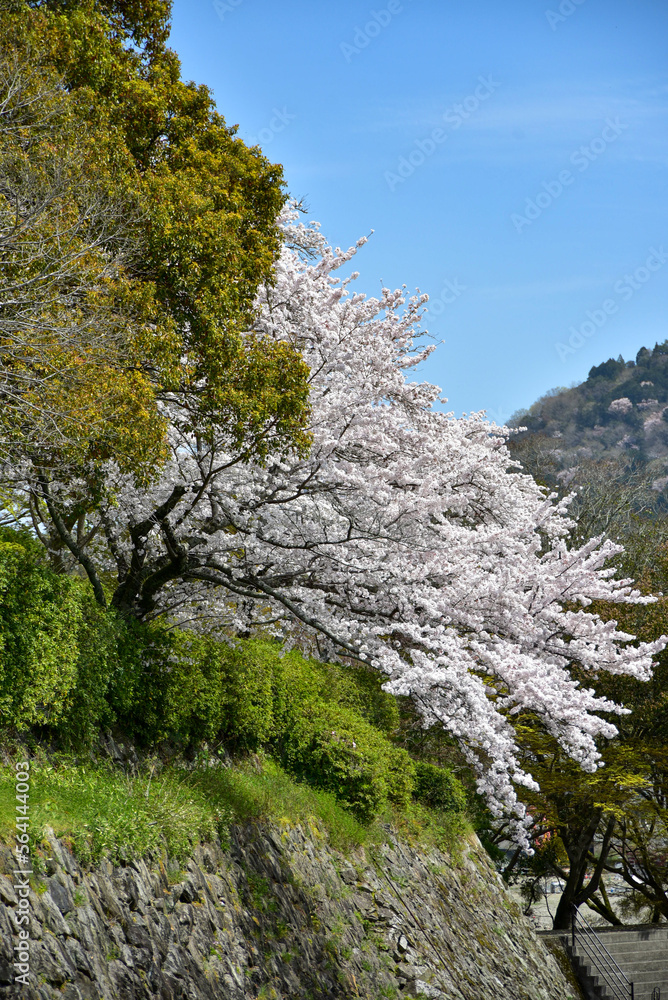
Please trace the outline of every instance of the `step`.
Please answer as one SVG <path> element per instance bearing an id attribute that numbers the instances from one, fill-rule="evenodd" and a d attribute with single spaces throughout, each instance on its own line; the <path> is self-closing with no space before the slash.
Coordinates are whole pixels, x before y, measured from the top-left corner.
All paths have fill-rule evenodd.
<path id="1" fill-rule="evenodd" d="M 606 1000 L 610 996 L 617 998 L 621 996 L 630 1000 L 630 985 L 621 980 L 613 978 L 609 979 L 602 975 L 598 969 L 592 967 L 590 963 L 579 964 L 580 975 L 584 972 L 590 986 L 595 985 Z M 611 993 L 608 988 L 608 982 L 612 983 L 617 989 L 617 993 Z M 652 988 L 656 985 L 653 983 Z M 647 988 L 643 986 L 642 989 Z"/>
<path id="2" fill-rule="evenodd" d="M 584 972 L 591 985 L 599 989 L 606 996 L 608 995 L 607 986 L 608 981 L 604 975 L 602 975 L 600 970 L 592 966 L 590 962 L 583 962 L 580 958 L 578 962 L 580 970 Z M 609 981 L 616 985 L 618 990 L 624 995 L 628 996 L 630 1000 L 630 986 L 627 986 L 622 980 L 618 980 L 611 976 Z"/>
<path id="3" fill-rule="evenodd" d="M 608 949 L 608 953 L 612 958 L 622 969 L 628 968 L 643 968 L 650 964 L 659 969 L 668 969 L 668 953 L 652 951 L 612 951 Z M 580 944 L 576 944 L 575 953 L 588 957 L 598 954 L 598 950 L 592 944 L 591 951 Z"/>
<path id="4" fill-rule="evenodd" d="M 614 960 L 623 968 L 627 966 L 632 967 L 643 966 L 647 963 L 655 963 L 658 967 L 668 969 L 668 958 L 665 954 L 635 953 L 617 954 L 611 953 Z"/>
<path id="5" fill-rule="evenodd" d="M 627 979 L 632 980 L 646 981 L 650 978 L 660 981 L 664 979 L 668 979 L 668 968 L 665 963 L 659 962 L 647 962 L 643 963 L 619 965 L 617 970 L 611 963 L 601 963 L 617 972 L 621 971 Z M 584 963 L 598 965 L 598 960 L 594 957 L 587 955 L 577 955 L 578 960 Z"/>
<path id="6" fill-rule="evenodd" d="M 619 949 L 614 949 L 606 948 L 607 952 L 613 956 L 618 961 L 628 961 L 641 960 L 639 961 L 654 960 L 663 961 L 668 963 L 668 951 L 657 948 L 641 949 L 637 948 Z"/>
<path id="7" fill-rule="evenodd" d="M 661 978 L 668 974 L 668 967 L 664 961 L 648 960 L 646 961 L 640 961 L 624 963 L 618 963 L 628 978 L 640 977 L 645 978 L 649 975 L 652 974 Z"/>
<path id="8" fill-rule="evenodd" d="M 638 947 L 655 947 L 668 949 L 668 935 L 662 933 L 621 929 L 607 930 L 595 928 L 595 932 L 608 948 L 625 947 L 632 944 Z M 585 934 L 588 932 L 576 932 Z"/>
<path id="9" fill-rule="evenodd" d="M 632 980 L 636 988 L 645 991 L 649 989 L 650 993 L 654 987 L 659 987 L 663 996 L 668 998 L 668 979 L 663 975 L 651 976 L 640 978 L 634 977 Z"/>
<path id="10" fill-rule="evenodd" d="M 606 943 L 606 947 L 626 947 L 631 944 L 638 947 L 656 947 L 664 949 L 668 949 L 668 938 L 658 935 L 650 937 L 642 936 L 631 932 L 627 934 L 620 933 L 614 934 L 599 934 L 598 937 Z"/>
<path id="11" fill-rule="evenodd" d="M 597 934 L 602 938 L 614 940 L 618 938 L 642 940 L 648 942 L 652 940 L 668 942 L 668 924 L 659 924 L 657 925 L 625 925 L 621 926 L 597 925 L 590 929 Z"/>
<path id="12" fill-rule="evenodd" d="M 636 941 L 616 940 L 612 941 L 599 937 L 599 939 L 607 950 L 613 954 L 621 953 L 658 953 L 668 956 L 668 945 L 662 941 Z"/>
<path id="13" fill-rule="evenodd" d="M 638 959 L 622 961 L 615 959 L 616 962 L 620 969 L 630 978 L 629 970 L 635 973 L 646 973 L 650 972 L 663 973 L 668 973 L 668 964 L 664 959 L 658 958 L 638 958 Z M 596 961 L 598 957 L 582 953 L 582 957 L 588 960 Z M 605 961 L 602 957 L 600 961 Z"/>
<path id="14" fill-rule="evenodd" d="M 666 1000 L 668 1000 L 668 969 L 663 962 L 648 962 L 635 965 L 620 965 L 621 971 L 627 980 L 642 984 L 652 982 L 666 990 Z M 605 966 L 600 965 L 595 959 L 585 955 L 576 955 L 581 963 L 594 968 L 602 973 L 606 971 Z M 614 976 L 615 969 L 611 966 L 610 976 Z M 618 973 L 617 978 L 621 978 Z"/>
<path id="15" fill-rule="evenodd" d="M 572 957 L 574 966 L 587 976 L 593 990 L 592 994 L 606 1000 L 623 996 L 630 998 L 630 983 L 634 988 L 634 1000 L 652 1000 L 652 993 L 657 986 L 660 990 L 662 1000 L 668 1000 L 668 926 L 645 925 L 632 928 L 594 928 L 592 934 L 583 932 L 576 936 L 575 950 L 571 945 L 570 936 L 562 935 L 562 939 Z M 611 992 L 605 987 L 608 981 L 616 987 L 617 992 Z M 600 947 L 604 950 L 598 966 L 596 952 Z"/>
<path id="16" fill-rule="evenodd" d="M 655 987 L 660 987 L 662 998 L 668 998 L 668 980 L 664 974 L 649 976 L 641 978 L 629 977 L 634 986 L 634 1000 L 651 1000 L 651 996 Z M 588 962 L 584 963 L 580 961 L 580 966 L 592 983 L 601 989 L 606 991 L 606 983 L 610 981 L 616 985 L 619 991 L 623 994 L 626 987 L 622 981 L 613 977 L 608 978 Z"/>

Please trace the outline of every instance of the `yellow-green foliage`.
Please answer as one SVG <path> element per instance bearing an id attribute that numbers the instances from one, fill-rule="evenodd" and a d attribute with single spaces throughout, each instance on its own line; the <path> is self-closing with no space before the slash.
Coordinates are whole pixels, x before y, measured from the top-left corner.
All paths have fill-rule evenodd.
<path id="1" fill-rule="evenodd" d="M 14 64 L 26 67 L 22 78 L 36 81 L 20 126 L 11 132 L 9 153 L 43 184 L 56 175 L 57 209 L 37 211 L 19 183 L 0 191 L 0 216 L 31 208 L 17 218 L 15 253 L 5 252 L 8 284 L 40 291 L 49 311 L 47 320 L 36 307 L 33 314 L 50 334 L 35 342 L 34 322 L 16 348 L 16 329 L 1 345 L 14 361 L 2 371 L 12 390 L 6 394 L 0 424 L 17 448 L 34 438 L 50 442 L 53 460 L 64 455 L 89 475 L 89 463 L 113 459 L 143 479 L 164 459 L 164 431 L 158 400 L 166 390 L 188 399 L 188 412 L 201 434 L 216 436 L 222 428 L 237 445 L 262 458 L 275 446 L 308 450 L 308 368 L 292 344 L 243 336 L 251 324 L 257 287 L 270 278 L 281 240 L 276 218 L 286 198 L 280 168 L 265 159 L 258 147 L 248 148 L 217 111 L 208 88 L 181 81 L 178 57 L 167 46 L 170 4 L 164 0 L 146 3 L 31 3 L 18 1 L 0 17 L 0 63 L 9 80 Z M 96 353 L 70 339 L 72 297 L 96 330 L 107 316 L 110 333 Z M 101 237 L 96 216 L 88 223 L 85 196 L 115 221 Z M 51 272 L 72 240 L 78 240 L 59 285 Z M 127 251 L 110 269 L 108 258 L 121 243 Z M 62 433 L 49 435 L 54 414 Z M 36 275 L 26 269 L 26 260 L 38 262 Z M 118 334 L 121 350 L 110 350 Z"/>

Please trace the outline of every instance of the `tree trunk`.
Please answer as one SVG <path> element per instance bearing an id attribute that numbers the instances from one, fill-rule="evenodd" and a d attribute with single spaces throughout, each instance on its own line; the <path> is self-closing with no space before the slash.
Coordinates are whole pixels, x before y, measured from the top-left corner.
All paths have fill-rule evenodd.
<path id="1" fill-rule="evenodd" d="M 572 841 L 568 837 L 568 830 L 564 829 L 560 834 L 570 860 L 570 869 L 564 892 L 561 897 L 553 923 L 554 929 L 567 930 L 570 925 L 572 905 L 578 906 L 592 898 L 599 888 L 602 874 L 610 849 L 612 835 L 616 822 L 615 816 L 610 816 L 607 822 L 598 858 L 594 856 L 593 845 L 602 815 L 602 809 L 596 809 L 587 826 L 580 833 L 576 840 Z M 595 863 L 594 872 L 585 886 L 587 866 Z M 596 908 L 608 920 L 604 907 L 599 904 Z"/>

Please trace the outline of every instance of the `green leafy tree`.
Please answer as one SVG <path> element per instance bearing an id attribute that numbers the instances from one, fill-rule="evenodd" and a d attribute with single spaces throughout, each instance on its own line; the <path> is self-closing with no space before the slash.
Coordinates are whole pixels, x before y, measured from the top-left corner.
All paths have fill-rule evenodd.
<path id="1" fill-rule="evenodd" d="M 2 437 L 14 456 L 29 457 L 43 479 L 67 461 L 91 482 L 82 506 L 95 502 L 95 467 L 112 456 L 146 479 L 161 460 L 164 430 L 159 402 L 176 396 L 185 403 L 202 435 L 224 428 L 234 446 L 261 458 L 271 443 L 301 450 L 308 449 L 306 369 L 297 351 L 286 343 L 269 343 L 247 336 L 257 285 L 269 279 L 279 243 L 276 219 L 285 198 L 280 169 L 240 141 L 215 108 L 208 88 L 181 81 L 178 57 L 168 49 L 169 3 L 7 3 L 0 25 L 0 251 L 5 265 L 0 300 L 0 390 L 3 402 Z"/>

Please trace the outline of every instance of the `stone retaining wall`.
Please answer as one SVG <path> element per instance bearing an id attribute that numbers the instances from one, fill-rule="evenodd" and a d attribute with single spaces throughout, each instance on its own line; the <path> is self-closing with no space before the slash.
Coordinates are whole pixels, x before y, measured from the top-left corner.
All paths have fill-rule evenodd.
<path id="1" fill-rule="evenodd" d="M 215 1000 L 269 1000 L 315 1000 L 417 996 L 463 1000 L 579 1000 L 576 992 L 501 884 L 478 842 L 470 844 L 457 861 L 437 850 L 416 850 L 389 836 L 388 844 L 343 856 L 329 847 L 320 830 L 251 824 L 232 828 L 228 850 L 218 845 L 201 845 L 183 871 L 164 863 L 131 862 L 118 868 L 105 861 L 97 869 L 83 870 L 63 843 L 51 837 L 45 873 L 31 879 L 31 985 L 23 991 L 12 985 L 12 946 L 18 942 L 17 899 L 10 875 L 0 875 L 0 998 L 24 996 L 30 1000 Z M 0 865 L 7 874 L 14 866 L 7 848 Z"/>

